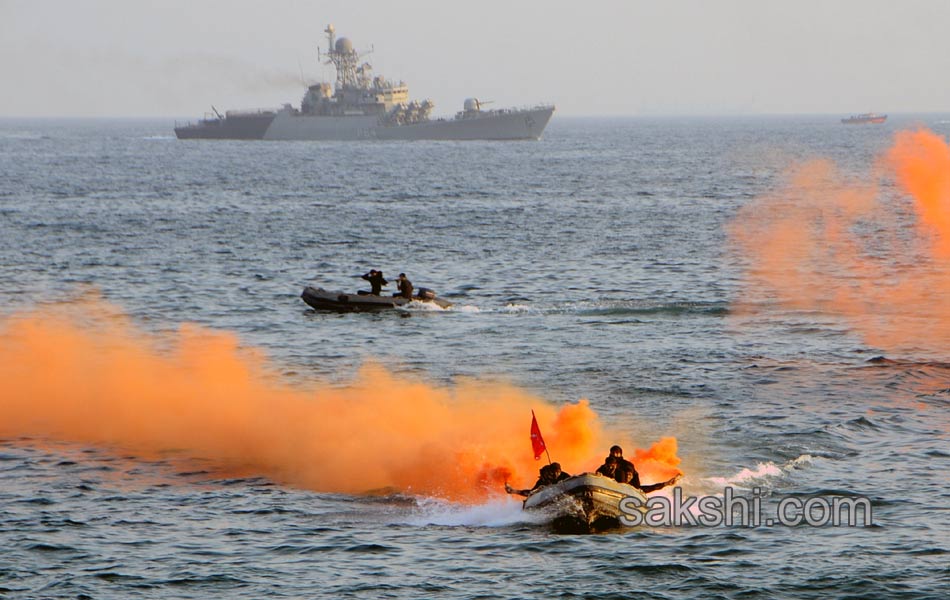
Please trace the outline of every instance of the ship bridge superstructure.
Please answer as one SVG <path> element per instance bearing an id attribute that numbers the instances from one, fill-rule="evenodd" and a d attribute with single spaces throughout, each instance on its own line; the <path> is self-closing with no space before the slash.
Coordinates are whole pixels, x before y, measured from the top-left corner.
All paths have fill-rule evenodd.
<path id="1" fill-rule="evenodd" d="M 328 49 L 324 54 L 318 51 L 318 55 L 325 55 L 325 64 L 332 65 L 336 72 L 336 82 L 333 88 L 327 83 L 319 83 L 309 87 L 301 103 L 301 113 L 308 115 L 337 116 L 377 116 L 383 124 L 407 124 L 427 121 L 435 104 L 430 100 L 410 101 L 408 86 L 402 82 L 395 83 L 383 77 L 373 75 L 372 66 L 367 62 L 361 62 L 366 53 L 357 52 L 350 40 L 344 37 L 337 38 L 335 29 L 331 23 L 324 31 L 327 35 Z"/>

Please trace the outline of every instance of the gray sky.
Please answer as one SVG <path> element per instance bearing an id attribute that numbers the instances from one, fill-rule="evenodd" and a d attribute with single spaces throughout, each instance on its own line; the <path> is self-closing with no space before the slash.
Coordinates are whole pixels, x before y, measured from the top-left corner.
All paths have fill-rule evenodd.
<path id="1" fill-rule="evenodd" d="M 339 36 L 350 37 L 357 49 L 376 49 L 367 59 L 379 75 L 409 83 L 412 98 L 435 100 L 437 114 L 454 114 L 466 97 L 475 96 L 502 106 L 554 102 L 562 115 L 678 115 L 950 111 L 950 0 L 648 0 L 544 0 L 267 0 L 0 0 L 0 116 L 200 116 L 213 104 L 220 109 L 271 107 L 287 102 L 298 105 L 305 81 L 333 80 L 333 70 L 316 62 L 316 46 L 327 46 L 323 30 L 332 21 Z"/>

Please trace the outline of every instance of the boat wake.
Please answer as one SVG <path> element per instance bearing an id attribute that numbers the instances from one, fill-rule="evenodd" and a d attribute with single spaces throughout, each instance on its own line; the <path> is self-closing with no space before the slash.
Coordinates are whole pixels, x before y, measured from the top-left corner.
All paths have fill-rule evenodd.
<path id="1" fill-rule="evenodd" d="M 480 308 L 476 306 L 472 305 L 456 305 L 450 308 L 456 312 L 474 314 L 482 312 Z"/>
<path id="2" fill-rule="evenodd" d="M 497 310 L 505 313 L 539 315 L 575 314 L 588 317 L 654 317 L 671 316 L 675 317 L 700 316 L 724 316 L 729 313 L 727 304 L 723 302 L 653 302 L 641 300 L 590 300 L 588 301 L 569 302 L 555 305 L 533 305 L 521 302 L 511 302 Z"/>
<path id="3" fill-rule="evenodd" d="M 423 302 L 412 302 L 406 305 L 396 307 L 397 310 L 412 312 L 445 312 L 454 310 L 454 306 L 450 306 L 444 307 L 433 303 Z"/>
<path id="4" fill-rule="evenodd" d="M 547 515 L 527 513 L 522 510 L 522 502 L 512 498 L 496 498 L 481 504 L 471 505 L 457 504 L 434 498 L 423 498 L 418 500 L 418 509 L 406 519 L 405 524 L 417 526 L 440 526 L 459 527 L 463 526 L 486 527 L 503 527 L 521 524 L 540 524 L 546 522 Z"/>

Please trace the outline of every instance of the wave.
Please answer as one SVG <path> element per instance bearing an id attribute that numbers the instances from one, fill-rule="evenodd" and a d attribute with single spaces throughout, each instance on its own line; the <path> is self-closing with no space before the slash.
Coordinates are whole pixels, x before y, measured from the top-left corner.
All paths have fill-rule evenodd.
<path id="1" fill-rule="evenodd" d="M 543 313 L 541 309 L 527 305 L 518 303 L 508 303 L 500 311 L 515 314 L 538 314 Z"/>
<path id="2" fill-rule="evenodd" d="M 619 302 L 596 302 L 589 305 L 580 302 L 576 309 L 579 314 L 595 316 L 651 315 L 670 315 L 674 316 L 687 315 L 698 315 L 723 316 L 729 313 L 728 304 L 724 302 L 700 302 L 684 301 L 664 303 L 654 303 L 634 301 L 621 301 Z"/>
<path id="3" fill-rule="evenodd" d="M 7 140 L 35 141 L 51 139 L 50 136 L 43 134 L 25 131 L 9 131 L 7 132 L 0 132 L 0 139 Z"/>
<path id="4" fill-rule="evenodd" d="M 758 463 L 752 468 L 743 468 L 734 475 L 727 477 L 710 477 L 703 480 L 718 487 L 750 487 L 750 484 L 765 483 L 784 476 L 815 461 L 811 455 L 805 454 L 786 462 L 780 466 L 770 461 L 763 463 Z"/>
<path id="5" fill-rule="evenodd" d="M 882 356 L 878 356 L 867 360 L 864 364 L 854 367 L 860 371 L 864 377 L 867 373 L 879 378 L 884 385 L 905 389 L 919 399 L 945 404 L 950 396 L 950 388 L 947 383 L 950 372 L 950 363 L 942 361 L 889 359 Z"/>
<path id="6" fill-rule="evenodd" d="M 876 356 L 865 361 L 867 367 L 888 368 L 888 367 L 897 368 L 920 367 L 939 369 L 950 369 L 950 362 L 921 360 L 889 359 L 883 356 Z"/>

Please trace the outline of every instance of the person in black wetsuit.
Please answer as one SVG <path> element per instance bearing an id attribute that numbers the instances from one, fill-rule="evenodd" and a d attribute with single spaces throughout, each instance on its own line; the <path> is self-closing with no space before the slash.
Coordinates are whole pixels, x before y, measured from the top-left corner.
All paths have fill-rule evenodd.
<path id="1" fill-rule="evenodd" d="M 605 463 L 596 472 L 609 477 L 613 477 L 616 481 L 630 485 L 640 490 L 645 493 L 649 493 L 663 488 L 674 483 L 679 480 L 680 474 L 666 481 L 659 483 L 647 485 L 641 485 L 639 475 L 633 463 L 623 458 L 621 447 L 615 445 L 611 447 L 609 456 L 605 459 Z"/>
<path id="2" fill-rule="evenodd" d="M 393 295 L 395 296 L 400 296 L 408 300 L 412 300 L 413 286 L 404 273 L 400 273 L 397 279 L 397 284 L 399 291 Z"/>
<path id="3" fill-rule="evenodd" d="M 596 473 L 612 479 L 616 478 L 617 464 L 617 459 L 613 456 L 607 456 L 604 463 L 596 471 Z"/>
<path id="4" fill-rule="evenodd" d="M 517 490 L 513 488 L 506 482 L 505 486 L 506 493 L 527 496 L 544 486 L 558 483 L 572 476 L 562 471 L 559 463 L 555 462 L 541 467 L 539 477 L 537 481 L 533 487 L 529 489 Z"/>
<path id="5" fill-rule="evenodd" d="M 622 448 L 614 444 L 610 449 L 608 457 L 606 457 L 603 465 L 597 469 L 596 473 L 616 479 L 619 470 L 630 470 L 636 477 L 636 471 L 632 463 L 623 458 L 622 453 Z"/>
<path id="6" fill-rule="evenodd" d="M 389 283 L 383 278 L 383 272 L 372 268 L 369 272 L 361 276 L 361 278 L 368 281 L 371 285 L 372 289 L 371 294 L 377 296 L 381 294 L 381 288 Z"/>

